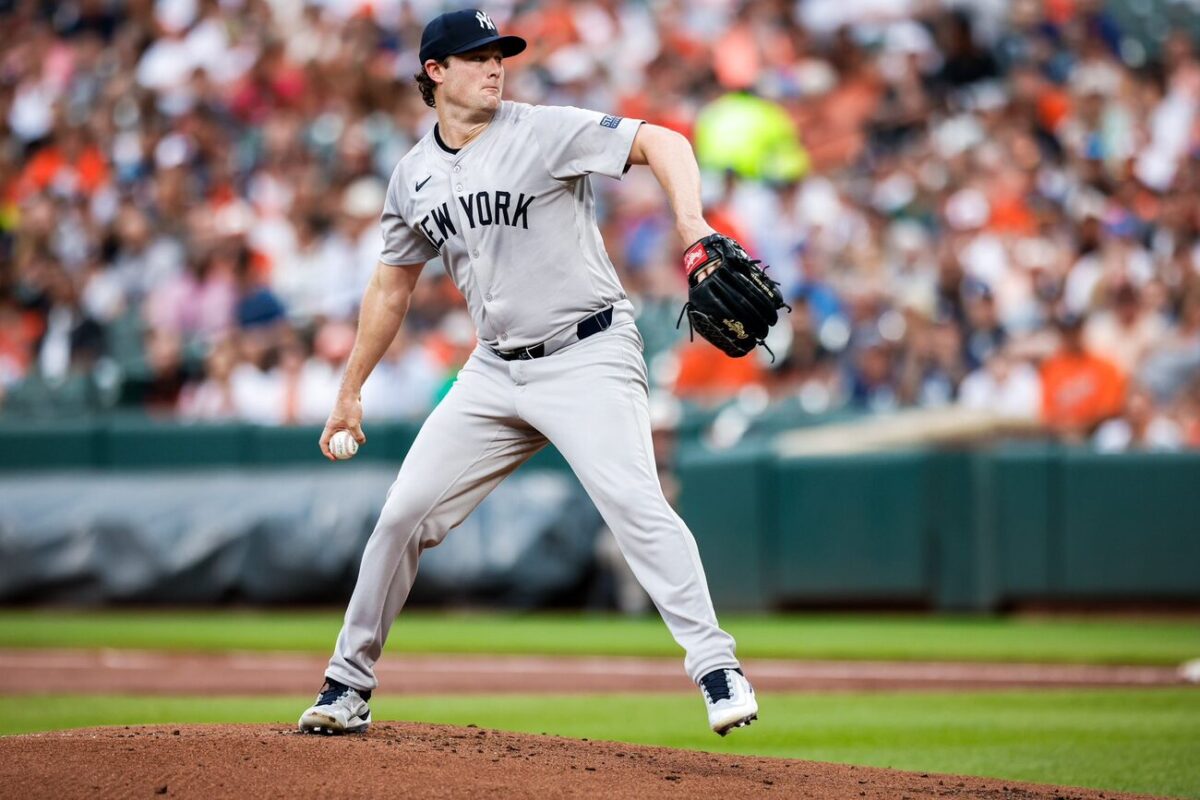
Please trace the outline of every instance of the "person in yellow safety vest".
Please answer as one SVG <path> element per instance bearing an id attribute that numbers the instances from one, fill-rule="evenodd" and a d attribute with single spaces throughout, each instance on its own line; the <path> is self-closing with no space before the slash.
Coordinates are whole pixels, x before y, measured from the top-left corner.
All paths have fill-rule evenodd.
<path id="1" fill-rule="evenodd" d="M 748 93 L 733 92 L 716 99 L 700 111 L 695 126 L 695 149 L 700 165 L 707 170 L 723 171 L 729 170 L 746 179 L 788 182 L 802 178 L 810 168 L 809 155 L 800 141 L 795 125 L 785 109 L 776 103 Z"/>

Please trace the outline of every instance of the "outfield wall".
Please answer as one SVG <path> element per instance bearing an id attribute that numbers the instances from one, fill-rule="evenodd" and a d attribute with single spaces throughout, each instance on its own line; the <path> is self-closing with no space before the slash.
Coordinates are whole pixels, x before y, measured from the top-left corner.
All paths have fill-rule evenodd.
<path id="1" fill-rule="evenodd" d="M 715 453 L 689 437 L 680 457 L 681 511 L 698 538 L 717 605 L 724 609 L 761 609 L 800 605 L 874 602 L 983 611 L 1029 602 L 1200 601 L 1200 453 L 1106 455 L 1036 444 L 967 451 L 905 451 L 863 455 L 783 457 L 765 441 Z M 75 425 L 0 427 L 0 482 L 74 469 L 72 480 L 84 482 L 115 470 L 168 474 L 186 469 L 192 481 L 233 468 L 268 471 L 325 465 L 316 447 L 317 428 L 267 428 L 244 424 L 194 426 L 120 419 Z M 394 469 L 414 439 L 417 424 L 373 424 L 355 466 Z M 521 471 L 566 470 L 560 455 L 549 447 Z"/>
<path id="2" fill-rule="evenodd" d="M 317 427 L 277 428 L 246 424 L 194 425 L 118 417 L 67 424 L 8 424 L 0 426 L 0 602 L 46 602 L 70 605 L 249 603 L 345 603 L 353 586 L 362 552 L 399 465 L 415 437 L 418 423 L 370 424 L 368 443 L 351 463 L 331 465 L 319 453 Z M 425 555 L 411 598 L 414 602 L 478 603 L 521 608 L 539 607 L 572 590 L 590 573 L 601 519 L 556 450 L 538 454 L 523 471 L 503 483 L 443 544 Z"/>
<path id="3" fill-rule="evenodd" d="M 766 446 L 747 447 L 735 453 L 714 454 L 695 449 L 683 459 L 681 511 L 695 533 L 708 563 L 713 596 L 720 607 L 754 609 L 796 605 L 872 601 L 930 606 L 945 610 L 996 610 L 1012 604 L 1149 601 L 1200 602 L 1200 454 L 1097 454 L 1041 444 L 972 452 L 907 452 L 785 459 Z"/>

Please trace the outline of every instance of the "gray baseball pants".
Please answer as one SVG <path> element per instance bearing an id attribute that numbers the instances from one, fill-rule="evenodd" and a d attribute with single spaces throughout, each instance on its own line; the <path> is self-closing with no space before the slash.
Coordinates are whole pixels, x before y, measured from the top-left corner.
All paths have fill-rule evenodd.
<path id="1" fill-rule="evenodd" d="M 505 361 L 483 346 L 477 346 L 449 392 L 428 417 L 404 461 L 364 551 L 357 582 L 326 675 L 352 687 L 369 691 L 378 685 L 372 668 L 379 658 L 391 626 L 406 601 L 416 575 L 421 552 L 440 543 L 500 481 L 550 441 L 560 450 L 612 531 L 624 557 L 661 614 L 676 642 L 685 649 L 685 669 L 694 682 L 713 669 L 738 667 L 733 638 L 718 626 L 695 539 L 661 492 L 651 444 L 647 379 L 641 339 L 625 304 L 618 304 L 612 327 L 536 360 Z"/>

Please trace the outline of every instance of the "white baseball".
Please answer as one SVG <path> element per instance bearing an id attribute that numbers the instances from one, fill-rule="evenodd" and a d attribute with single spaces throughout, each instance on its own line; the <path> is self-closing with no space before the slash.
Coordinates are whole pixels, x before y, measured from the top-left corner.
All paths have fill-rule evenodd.
<path id="1" fill-rule="evenodd" d="M 329 444 L 330 451 L 336 460 L 346 460 L 351 458 L 358 452 L 358 443 L 351 433 L 346 430 L 339 430 L 332 435 Z"/>

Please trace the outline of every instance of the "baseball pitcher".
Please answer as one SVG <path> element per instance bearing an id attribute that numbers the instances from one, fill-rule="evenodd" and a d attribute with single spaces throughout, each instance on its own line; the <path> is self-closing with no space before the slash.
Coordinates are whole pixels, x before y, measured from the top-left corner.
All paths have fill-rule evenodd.
<path id="1" fill-rule="evenodd" d="M 377 683 L 373 668 L 413 583 L 422 550 L 438 545 L 497 484 L 550 441 L 560 450 L 612 530 L 629 564 L 686 654 L 685 668 L 704 695 L 710 727 L 720 735 L 756 719 L 759 706 L 739 666 L 734 641 L 718 624 L 693 535 L 662 495 L 651 448 L 647 374 L 632 308 L 608 258 L 596 221 L 591 175 L 620 179 L 631 165 L 648 165 L 668 196 L 679 236 L 690 244 L 685 261 L 693 287 L 691 317 L 697 328 L 723 328 L 739 356 L 762 338 L 749 320 L 697 317 L 703 301 L 694 292 L 725 270 L 757 271 L 735 242 L 715 234 L 701 215 L 698 167 L 687 139 L 673 132 L 634 120 L 576 108 L 535 106 L 503 101 L 505 60 L 527 47 L 520 37 L 501 35 L 487 13 L 469 8 L 438 16 L 423 31 L 418 82 L 426 103 L 436 109 L 438 124 L 401 159 L 391 177 L 381 221 L 385 245 L 362 302 L 357 339 L 319 446 L 330 459 L 330 438 L 344 429 L 362 444 L 360 389 L 402 325 L 422 265 L 438 255 L 467 301 L 479 342 L 448 394 L 428 417 L 398 473 L 363 556 L 358 579 L 317 700 L 298 720 L 302 732 L 363 732 L 371 722 L 368 702 Z"/>

